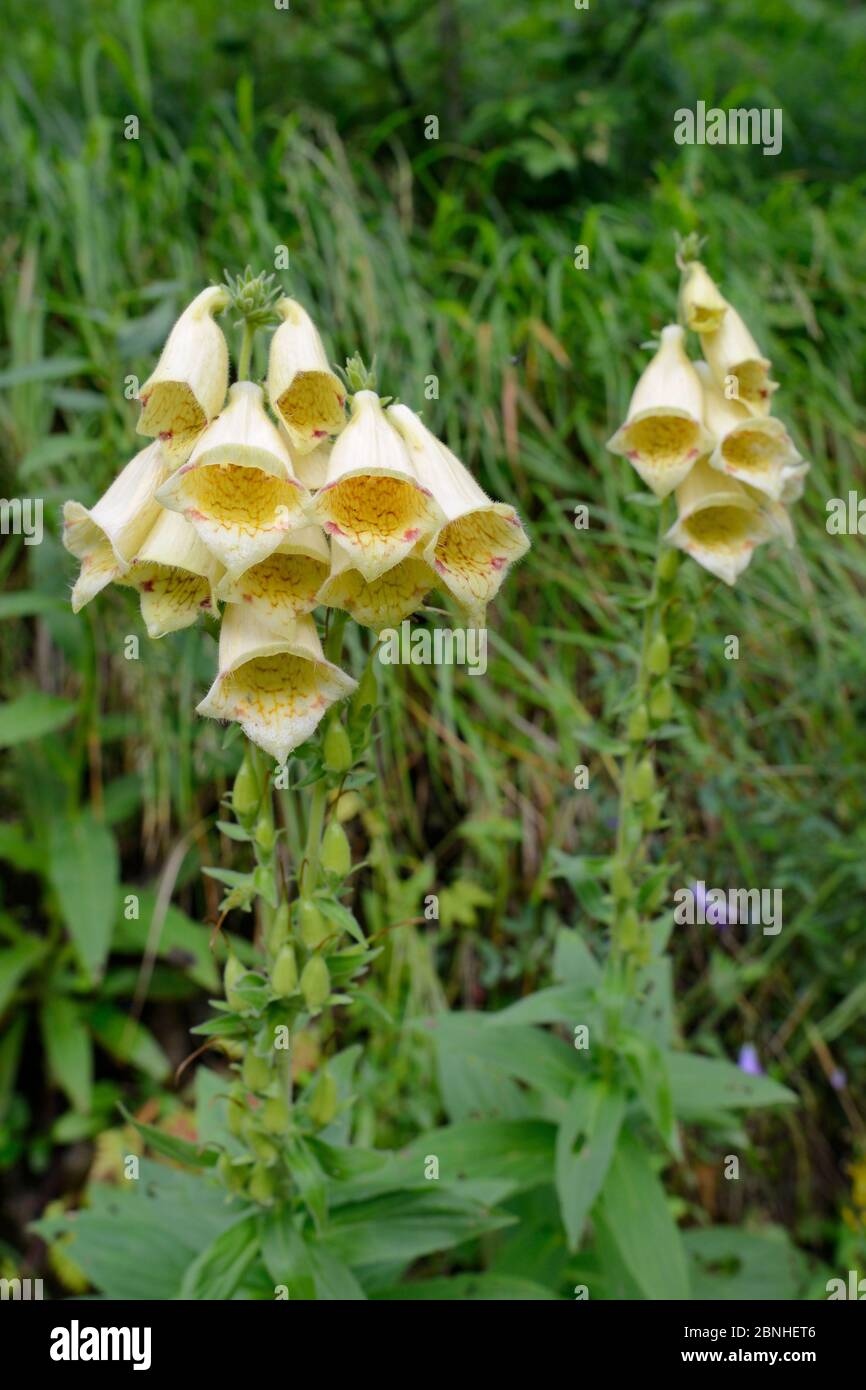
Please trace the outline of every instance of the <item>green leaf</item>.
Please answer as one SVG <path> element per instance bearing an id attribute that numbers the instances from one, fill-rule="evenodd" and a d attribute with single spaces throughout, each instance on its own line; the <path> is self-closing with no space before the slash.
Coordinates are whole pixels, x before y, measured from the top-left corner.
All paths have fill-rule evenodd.
<path id="1" fill-rule="evenodd" d="M 44 955 L 46 948 L 43 938 L 34 937 L 24 939 L 12 946 L 4 946 L 0 952 L 0 1014 L 1 1016 L 22 979 L 26 977 L 30 970 Z"/>
<path id="2" fill-rule="evenodd" d="M 555 979 L 569 985 L 581 987 L 588 993 L 600 984 L 602 972 L 580 933 L 573 929 L 561 928 L 557 932 L 553 963 L 553 974 Z"/>
<path id="3" fill-rule="evenodd" d="M 23 1012 L 10 1023 L 4 1026 L 3 1035 L 0 1039 L 0 1125 L 4 1122 L 10 1101 L 13 1095 L 27 1026 L 27 1016 Z"/>
<path id="4" fill-rule="evenodd" d="M 0 620 L 21 618 L 68 610 L 68 604 L 61 598 L 31 590 L 18 590 L 0 594 Z"/>
<path id="5" fill-rule="evenodd" d="M 164 1131 L 154 1126 L 140 1122 L 121 1104 L 120 1109 L 126 1121 L 136 1129 L 151 1149 L 177 1162 L 193 1168 L 208 1168 L 216 1165 L 219 1155 L 213 1149 L 207 1149 Z"/>
<path id="6" fill-rule="evenodd" d="M 360 925 L 352 912 L 342 904 L 333 899 L 318 895 L 315 900 L 316 905 L 324 917 L 340 929 L 345 931 L 362 946 L 366 947 L 368 942 Z"/>
<path id="7" fill-rule="evenodd" d="M 171 1070 L 169 1060 L 153 1036 L 144 1025 L 104 1002 L 92 1007 L 89 1021 L 95 1036 L 102 1046 L 121 1064 L 132 1064 L 156 1081 L 166 1080 Z"/>
<path id="8" fill-rule="evenodd" d="M 564 1099 L 569 1095 L 579 1074 L 572 1049 L 558 1037 L 525 1025 L 497 1026 L 480 1015 L 436 1015 L 429 1025 L 438 1045 L 457 1051 L 463 1059 L 472 1058 L 492 1063 L 503 1072 L 539 1089 Z"/>
<path id="9" fill-rule="evenodd" d="M 559 1301 L 557 1294 L 532 1281 L 486 1273 L 464 1273 L 445 1278 L 409 1282 L 375 1294 L 375 1300 L 474 1301 Z"/>
<path id="10" fill-rule="evenodd" d="M 648 1300 L 686 1300 L 690 1298 L 688 1266 L 681 1235 L 670 1212 L 663 1186 L 651 1167 L 644 1148 L 626 1129 L 622 1132 L 599 1200 L 603 1217 L 625 1266 Z"/>
<path id="11" fill-rule="evenodd" d="M 8 748 L 31 740 L 40 738 L 65 726 L 73 717 L 78 709 L 76 703 L 38 690 L 0 705 L 0 748 Z"/>
<path id="12" fill-rule="evenodd" d="M 180 1292 L 180 1299 L 200 1301 L 221 1301 L 230 1300 L 259 1252 L 259 1219 L 256 1214 L 241 1219 L 220 1234 L 191 1264 L 184 1275 Z"/>
<path id="13" fill-rule="evenodd" d="M 590 996 L 584 988 L 570 984 L 562 984 L 538 991 L 487 1017 L 491 1026 L 522 1024 L 564 1023 L 570 1027 L 578 1023 L 589 1023 L 592 1004 Z"/>
<path id="14" fill-rule="evenodd" d="M 605 1181 L 620 1131 L 626 1108 L 625 1096 L 598 1082 L 587 1085 L 579 1085 L 572 1095 L 567 1116 L 560 1126 L 556 1141 L 555 1179 L 562 1217 L 570 1248 L 575 1251 L 579 1247 L 585 1221 Z"/>
<path id="15" fill-rule="evenodd" d="M 97 1182 L 88 1185 L 88 1207 L 36 1222 L 32 1229 L 49 1241 L 67 1233 L 72 1237 L 67 1251 L 107 1299 L 134 1300 L 173 1300 L 180 1296 L 182 1278 L 190 1265 L 226 1228 L 238 1221 L 238 1208 L 227 1205 L 225 1189 L 202 1176 L 142 1158 L 139 1179 L 120 1185 Z"/>
<path id="16" fill-rule="evenodd" d="M 90 1111 L 93 1079 L 93 1050 L 91 1037 L 78 1004 L 70 998 L 59 996 L 45 1000 L 40 1013 L 41 1031 L 49 1072 L 53 1080 L 65 1093 L 74 1109 L 85 1115 Z"/>
<path id="17" fill-rule="evenodd" d="M 386 1265 L 405 1266 L 424 1255 L 447 1249 L 509 1225 L 511 1217 L 449 1192 L 424 1191 L 388 1195 L 340 1208 L 335 1211 L 321 1239 L 325 1248 L 351 1267 Z"/>
<path id="18" fill-rule="evenodd" d="M 115 917 L 119 871 L 117 847 L 111 832 L 87 811 L 77 817 L 52 823 L 49 834 L 49 876 L 58 899 L 62 916 L 82 965 L 91 980 L 98 979 L 102 972 L 109 948 Z"/>
<path id="19" fill-rule="evenodd" d="M 58 357 L 45 358 L 0 372 L 0 390 L 28 383 L 60 379 L 91 372 L 92 364 L 88 358 L 80 357 Z"/>
<path id="20" fill-rule="evenodd" d="M 292 1212 L 284 1205 L 265 1216 L 262 1232 L 262 1253 L 266 1268 L 275 1285 L 286 1285 L 291 1300 L 316 1300 L 316 1284 L 308 1246 L 297 1228 Z"/>
<path id="21" fill-rule="evenodd" d="M 692 1265 L 693 1296 L 696 1300 L 791 1301 L 803 1297 L 802 1284 L 805 1273 L 805 1261 L 782 1228 L 770 1227 L 755 1232 L 734 1227 L 716 1227 L 684 1233 L 684 1243 Z"/>
<path id="22" fill-rule="evenodd" d="M 35 838 L 32 833 L 28 833 L 20 822 L 9 822 L 0 825 L 0 858 L 22 872 L 42 872 L 45 864 L 45 852 L 39 840 Z"/>
<path id="23" fill-rule="evenodd" d="M 669 1052 L 667 1058 L 674 1109 L 678 1115 L 699 1115 L 713 1113 L 721 1109 L 751 1108 L 780 1104 L 795 1104 L 798 1100 L 796 1094 L 768 1077 L 749 1075 L 727 1061 L 679 1052 Z"/>

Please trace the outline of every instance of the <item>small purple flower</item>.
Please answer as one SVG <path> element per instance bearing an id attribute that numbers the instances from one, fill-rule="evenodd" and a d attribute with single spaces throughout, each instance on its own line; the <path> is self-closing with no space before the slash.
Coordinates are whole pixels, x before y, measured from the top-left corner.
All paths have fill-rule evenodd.
<path id="1" fill-rule="evenodd" d="M 830 1079 L 830 1083 L 833 1088 L 838 1091 L 845 1089 L 847 1085 L 847 1073 L 841 1068 L 836 1068 L 831 1072 Z"/>
<path id="2" fill-rule="evenodd" d="M 738 1066 L 744 1073 L 754 1076 L 762 1075 L 763 1071 L 755 1045 L 751 1043 L 746 1043 L 741 1046 L 738 1058 Z"/>

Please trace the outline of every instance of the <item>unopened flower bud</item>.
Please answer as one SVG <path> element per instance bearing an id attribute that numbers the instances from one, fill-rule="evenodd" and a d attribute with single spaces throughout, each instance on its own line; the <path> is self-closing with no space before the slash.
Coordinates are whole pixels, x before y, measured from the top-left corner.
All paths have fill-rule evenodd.
<path id="1" fill-rule="evenodd" d="M 280 997 L 287 997 L 294 993 L 298 986 L 298 971 L 294 948 L 291 944 L 286 944 L 280 948 L 271 971 L 271 986 L 275 994 Z"/>
<path id="2" fill-rule="evenodd" d="M 373 661 L 369 661 L 362 675 L 351 701 L 351 711 L 353 716 L 359 716 L 366 710 L 369 714 L 375 707 L 377 702 L 378 690 L 376 675 Z"/>
<path id="3" fill-rule="evenodd" d="M 230 955 L 226 963 L 223 976 L 223 980 L 226 999 L 232 1009 L 242 1009 L 246 1006 L 244 1000 L 238 995 L 236 987 L 242 977 L 247 973 L 244 966 L 236 956 Z"/>
<path id="4" fill-rule="evenodd" d="M 264 812 L 257 822 L 255 833 L 255 841 L 257 846 L 264 854 L 268 854 L 272 851 L 275 841 L 275 831 L 272 816 Z"/>
<path id="5" fill-rule="evenodd" d="M 300 980 L 300 985 L 306 1005 L 311 1012 L 318 1012 L 326 1002 L 330 994 L 330 976 L 326 962 L 321 956 L 316 955 L 309 960 L 303 969 Z"/>
<path id="6" fill-rule="evenodd" d="M 663 676 L 668 670 L 670 663 L 669 645 L 664 632 L 658 631 L 650 642 L 647 657 L 647 668 L 652 676 Z"/>
<path id="7" fill-rule="evenodd" d="M 633 800 L 638 803 L 647 801 L 652 795 L 655 784 L 655 777 L 652 760 L 646 756 L 637 766 L 633 773 L 631 789 Z"/>
<path id="8" fill-rule="evenodd" d="M 330 1123 L 336 1114 L 338 1098 L 336 1082 L 330 1072 L 326 1069 L 319 1074 L 309 1105 L 309 1116 L 313 1123 L 319 1127 L 323 1127 Z"/>
<path id="9" fill-rule="evenodd" d="M 235 1084 L 230 1089 L 228 1097 L 227 1114 L 227 1122 L 230 1133 L 236 1137 L 240 1137 L 243 1131 L 245 1120 L 247 1116 L 247 1111 L 244 1088 L 239 1084 Z"/>
<path id="10" fill-rule="evenodd" d="M 650 698 L 650 713 L 653 720 L 659 722 L 669 719 L 673 710 L 673 692 L 669 681 L 663 680 L 656 686 Z"/>
<path id="11" fill-rule="evenodd" d="M 329 725 L 325 734 L 323 745 L 324 766 L 329 773 L 342 774 L 351 768 L 353 760 L 351 743 L 347 732 L 343 724 L 337 719 L 333 719 Z"/>
<path id="12" fill-rule="evenodd" d="M 658 570 L 658 576 L 662 583 L 671 584 L 677 576 L 679 565 L 679 553 L 676 549 L 669 547 L 663 551 L 659 561 Z"/>
<path id="13" fill-rule="evenodd" d="M 669 620 L 669 629 L 671 645 L 677 648 L 688 646 L 694 638 L 697 627 L 696 617 L 692 609 L 682 609 Z"/>
<path id="14" fill-rule="evenodd" d="M 271 957 L 276 957 L 281 947 L 289 941 L 289 907 L 285 901 L 280 904 L 275 913 L 270 927 L 268 931 L 266 944 L 268 952 Z"/>
<path id="15" fill-rule="evenodd" d="M 618 861 L 613 864 L 611 872 L 611 888 L 614 898 L 620 901 L 628 900 L 632 895 L 632 883 L 630 874 L 624 865 Z"/>
<path id="16" fill-rule="evenodd" d="M 274 1200 L 276 1189 L 276 1176 L 262 1163 L 254 1165 L 247 1190 L 251 1199 L 263 1205 L 271 1205 Z"/>
<path id="17" fill-rule="evenodd" d="M 641 742 L 646 738 L 649 728 L 649 722 L 645 705 L 641 704 L 631 712 L 627 726 L 627 735 L 630 741 Z"/>
<path id="18" fill-rule="evenodd" d="M 241 1073 L 244 1084 L 251 1092 L 262 1092 L 270 1085 L 272 1078 L 271 1061 L 258 1055 L 249 1048 L 245 1055 Z"/>
<path id="19" fill-rule="evenodd" d="M 250 763 L 249 759 L 245 754 L 235 778 L 232 793 L 232 810 L 239 822 L 247 821 L 255 814 L 260 802 L 260 791 L 254 770 Z"/>
<path id="20" fill-rule="evenodd" d="M 290 1119 L 288 1107 L 283 1096 L 269 1097 L 262 1106 L 261 1118 L 263 1127 L 270 1135 L 283 1135 L 289 1127 Z"/>
<path id="21" fill-rule="evenodd" d="M 351 867 L 351 849 L 345 830 L 335 819 L 331 819 L 326 828 L 321 843 L 321 863 L 326 872 L 340 878 L 346 877 Z"/>
<path id="22" fill-rule="evenodd" d="M 296 917 L 299 933 L 304 946 L 311 950 L 316 950 L 330 934 L 331 930 L 315 903 L 308 899 L 301 899 L 296 908 Z"/>

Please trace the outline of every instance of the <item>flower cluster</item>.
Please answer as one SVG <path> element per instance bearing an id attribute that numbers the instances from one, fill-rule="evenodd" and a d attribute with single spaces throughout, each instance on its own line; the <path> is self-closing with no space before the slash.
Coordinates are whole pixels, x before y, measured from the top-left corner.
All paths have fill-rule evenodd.
<path id="1" fill-rule="evenodd" d="M 722 295 L 699 260 L 684 262 L 680 295 L 680 324 L 663 328 L 659 348 L 636 384 L 625 422 L 608 442 L 608 449 L 627 458 L 644 481 L 660 499 L 675 491 L 678 516 L 666 539 L 726 583 L 733 585 L 749 563 L 756 546 L 777 536 L 793 544 L 793 533 L 785 505 L 800 498 L 807 467 L 782 423 L 771 415 L 772 398 L 778 384 L 770 379 L 771 362 L 764 357 L 741 317 Z M 704 361 L 692 362 L 685 350 L 685 330 L 698 333 Z"/>
<path id="2" fill-rule="evenodd" d="M 248 282 L 203 289 L 175 323 L 152 376 L 141 386 L 138 432 L 154 441 L 135 456 L 92 509 L 70 500 L 64 507 L 64 545 L 82 562 L 71 600 L 76 612 L 111 582 L 137 590 L 148 635 L 154 639 L 188 626 L 202 613 L 221 618 L 218 673 L 198 713 L 239 723 L 248 737 L 280 762 L 311 735 L 329 706 L 355 688 L 355 681 L 325 657 L 312 613 L 319 605 L 342 609 L 375 632 L 403 621 L 438 587 L 451 594 L 471 621 L 483 622 L 486 605 L 497 593 L 508 566 L 529 548 L 515 508 L 489 499 L 460 462 L 407 406 L 381 400 L 358 358 L 347 363 L 346 386 L 329 364 L 318 330 L 300 304 L 286 297 L 257 310 Z M 279 321 L 271 341 L 265 389 L 243 378 L 229 386 L 229 351 L 215 316 L 232 305 L 254 326 L 268 312 Z"/>

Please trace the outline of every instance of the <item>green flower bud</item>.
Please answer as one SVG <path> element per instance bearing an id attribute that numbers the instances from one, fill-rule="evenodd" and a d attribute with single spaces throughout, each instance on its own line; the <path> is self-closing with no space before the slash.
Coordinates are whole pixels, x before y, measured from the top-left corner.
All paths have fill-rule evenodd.
<path id="1" fill-rule="evenodd" d="M 241 1073 L 244 1085 L 252 1092 L 263 1092 L 270 1084 L 272 1080 L 272 1066 L 270 1061 L 257 1055 L 252 1048 L 248 1048 L 244 1060 Z"/>
<path id="2" fill-rule="evenodd" d="M 632 775 L 631 793 L 635 803 L 641 803 L 647 801 L 652 795 L 655 784 L 655 775 L 652 761 L 648 756 L 640 761 Z"/>
<path id="3" fill-rule="evenodd" d="M 646 707 L 642 704 L 632 711 L 627 724 L 627 736 L 630 741 L 640 742 L 645 739 L 649 730 L 649 722 Z"/>
<path id="4" fill-rule="evenodd" d="M 669 622 L 670 639 L 673 646 L 677 648 L 688 646 L 692 641 L 695 635 L 697 626 L 696 617 L 692 609 L 679 611 Z"/>
<path id="5" fill-rule="evenodd" d="M 310 950 L 316 950 L 330 934 L 331 929 L 318 908 L 312 900 L 302 898 L 295 907 L 296 920 L 301 939 L 305 947 Z"/>
<path id="6" fill-rule="evenodd" d="M 331 720 L 324 737 L 323 748 L 324 765 L 327 771 L 337 774 L 342 774 L 351 768 L 353 761 L 353 756 L 351 744 L 348 734 L 343 724 L 336 718 Z"/>
<path id="7" fill-rule="evenodd" d="M 247 1188 L 248 1195 L 252 1200 L 264 1205 L 269 1205 L 273 1203 L 276 1191 L 276 1177 L 264 1164 L 259 1163 L 254 1166 Z"/>
<path id="8" fill-rule="evenodd" d="M 670 664 L 670 656 L 668 642 L 664 632 L 660 631 L 655 634 L 649 645 L 647 656 L 647 668 L 652 676 L 663 676 L 667 671 Z"/>
<path id="9" fill-rule="evenodd" d="M 673 690 L 668 680 L 662 680 L 653 691 L 650 700 L 650 713 L 653 720 L 660 723 L 670 718 L 673 711 Z"/>
<path id="10" fill-rule="evenodd" d="M 232 810 L 239 822 L 247 821 L 255 814 L 260 802 L 260 791 L 255 773 L 246 754 L 235 777 L 232 793 Z"/>
<path id="11" fill-rule="evenodd" d="M 286 944 L 280 948 L 271 970 L 271 986 L 274 993 L 280 997 L 287 997 L 294 993 L 298 986 L 298 968 L 294 949 L 291 944 Z"/>
<path id="12" fill-rule="evenodd" d="M 236 956 L 230 953 L 224 969 L 223 980 L 226 1000 L 232 1009 L 243 1009 L 245 1005 L 243 999 L 237 994 L 236 987 L 242 977 L 247 973 L 245 968 Z"/>
<path id="13" fill-rule="evenodd" d="M 351 866 L 351 850 L 348 839 L 344 830 L 337 820 L 332 818 L 328 823 L 322 838 L 320 857 L 321 863 L 325 871 L 337 877 L 344 878 L 349 873 Z"/>
<path id="14" fill-rule="evenodd" d="M 350 702 L 352 716 L 360 716 L 365 710 L 372 711 L 377 703 L 378 693 L 377 681 L 374 663 L 371 659 L 368 663 Z"/>
<path id="15" fill-rule="evenodd" d="M 273 1142 L 263 1131 L 261 1127 L 260 1110 L 253 1114 L 248 1114 L 243 1126 L 243 1137 L 248 1146 L 262 1163 L 274 1163 L 279 1155 L 279 1150 Z"/>
<path id="16" fill-rule="evenodd" d="M 267 1098 L 261 1110 L 262 1127 L 270 1134 L 277 1135 L 285 1134 L 289 1127 L 290 1121 L 289 1110 L 285 1100 L 282 1096 Z"/>
<path id="17" fill-rule="evenodd" d="M 338 1097 L 336 1082 L 330 1072 L 326 1069 L 320 1073 L 314 1088 L 308 1111 L 311 1121 L 318 1127 L 323 1127 L 330 1123 L 336 1114 Z"/>
<path id="18" fill-rule="evenodd" d="M 632 896 L 632 882 L 629 872 L 623 864 L 617 861 L 613 864 L 610 881 L 613 894 L 617 900 L 626 900 Z"/>
<path id="19" fill-rule="evenodd" d="M 665 550 L 660 559 L 658 569 L 659 580 L 663 583 L 670 584 L 675 580 L 679 565 L 679 553 L 675 548 L 671 547 Z"/>
<path id="20" fill-rule="evenodd" d="M 287 902 L 282 902 L 275 913 L 268 932 L 266 944 L 268 953 L 272 958 L 278 954 L 280 947 L 289 942 L 289 908 Z"/>
<path id="21" fill-rule="evenodd" d="M 317 955 L 311 958 L 304 967 L 300 979 L 300 986 L 306 1005 L 311 1012 L 318 1012 L 326 1002 L 330 994 L 330 976 L 326 962 L 321 956 Z"/>
<path id="22" fill-rule="evenodd" d="M 264 812 L 259 818 L 254 833 L 255 842 L 258 848 L 265 854 L 270 854 L 274 846 L 276 836 L 272 817 L 268 812 Z"/>

